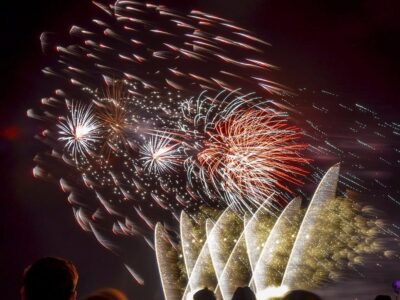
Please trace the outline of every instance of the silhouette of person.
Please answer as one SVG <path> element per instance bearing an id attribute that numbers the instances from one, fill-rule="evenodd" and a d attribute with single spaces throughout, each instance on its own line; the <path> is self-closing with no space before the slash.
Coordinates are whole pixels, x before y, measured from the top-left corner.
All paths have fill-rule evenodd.
<path id="1" fill-rule="evenodd" d="M 321 300 L 321 298 L 317 295 L 311 292 L 304 290 L 293 290 L 284 296 L 282 300 Z"/>
<path id="2" fill-rule="evenodd" d="M 256 300 L 255 294 L 253 292 L 249 287 L 238 287 L 235 292 L 232 298 L 232 300 Z"/>
<path id="3" fill-rule="evenodd" d="M 193 299 L 194 300 L 216 300 L 216 297 L 214 293 L 206 287 L 205 288 L 198 291 L 194 294 Z"/>
<path id="4" fill-rule="evenodd" d="M 76 290 L 78 279 L 78 273 L 73 263 L 64 259 L 52 257 L 46 257 L 40 259 L 25 269 L 23 276 L 23 285 L 20 292 L 22 300 L 76 300 Z"/>

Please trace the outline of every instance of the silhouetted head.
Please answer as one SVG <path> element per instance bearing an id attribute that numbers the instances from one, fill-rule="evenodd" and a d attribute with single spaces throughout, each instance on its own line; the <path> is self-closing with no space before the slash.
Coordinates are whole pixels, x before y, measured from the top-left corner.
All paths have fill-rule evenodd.
<path id="1" fill-rule="evenodd" d="M 37 261 L 25 269 L 23 277 L 23 286 L 21 290 L 21 295 L 23 300 L 76 300 L 76 288 L 78 280 L 78 274 L 76 269 L 72 262 L 60 258 L 46 257 Z"/>
<path id="2" fill-rule="evenodd" d="M 317 295 L 311 292 L 304 290 L 293 290 L 284 296 L 283 300 L 321 300 L 321 298 Z"/>
<path id="3" fill-rule="evenodd" d="M 232 298 L 232 300 L 256 300 L 255 294 L 253 292 L 249 287 L 238 287 L 235 292 Z"/>
<path id="4" fill-rule="evenodd" d="M 194 300 L 216 300 L 216 298 L 213 292 L 206 287 L 206 288 L 203 289 L 196 292 L 193 297 Z"/>
<path id="5" fill-rule="evenodd" d="M 379 295 L 375 297 L 375 300 L 391 300 L 391 297 L 388 295 Z"/>
<path id="6" fill-rule="evenodd" d="M 86 296 L 85 300 L 127 300 L 127 298 L 125 294 L 118 290 L 113 288 L 106 288 L 95 291 L 87 297 Z"/>

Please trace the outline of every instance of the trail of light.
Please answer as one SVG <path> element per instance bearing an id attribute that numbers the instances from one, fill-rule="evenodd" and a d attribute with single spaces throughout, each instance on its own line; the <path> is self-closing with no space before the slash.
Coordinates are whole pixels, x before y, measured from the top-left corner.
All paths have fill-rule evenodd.
<path id="1" fill-rule="evenodd" d="M 57 124 L 59 136 L 58 140 L 66 143 L 65 146 L 71 153 L 75 160 L 80 155 L 86 157 L 89 153 L 95 149 L 96 143 L 98 143 L 101 138 L 100 131 L 100 125 L 93 113 L 92 106 L 84 106 L 86 105 L 72 103 L 71 107 L 70 114 L 66 119 Z"/>
<path id="2" fill-rule="evenodd" d="M 301 255 L 305 247 L 308 238 L 307 236 L 312 227 L 321 207 L 321 203 L 328 199 L 332 199 L 336 196 L 336 191 L 339 174 L 340 165 L 338 164 L 328 170 L 320 182 L 314 194 L 297 234 L 282 281 L 282 286 L 287 286 L 293 289 L 296 288 L 296 284 L 295 277 L 299 275 L 301 262 Z"/>
<path id="3" fill-rule="evenodd" d="M 204 143 L 204 149 L 198 153 L 197 158 L 201 167 L 218 190 L 226 191 L 227 198 L 239 209 L 249 201 L 256 206 L 260 205 L 278 188 L 291 192 L 282 182 L 286 181 L 296 184 L 300 184 L 300 180 L 293 175 L 300 176 L 306 172 L 294 164 L 299 163 L 306 163 L 307 160 L 298 156 L 297 152 L 304 149 L 306 145 L 290 143 L 298 138 L 299 133 L 296 128 L 287 126 L 285 122 L 276 115 L 254 110 L 235 113 L 217 122 L 212 129 L 205 131 L 208 138 Z"/>
<path id="4" fill-rule="evenodd" d="M 223 227 L 224 226 L 220 224 L 225 221 L 228 216 L 229 212 L 231 212 L 231 208 L 226 208 L 214 224 L 211 220 L 207 220 L 206 225 L 207 239 L 206 241 L 208 250 L 203 250 L 208 252 L 210 256 L 212 264 L 217 279 L 217 283 L 212 287 L 215 288 L 218 281 L 221 275 L 226 262 L 222 258 L 224 255 L 218 234 Z M 196 262 L 196 266 L 200 263 Z"/>
<path id="5" fill-rule="evenodd" d="M 190 242 L 192 238 L 191 232 L 194 227 L 188 215 L 182 210 L 180 217 L 180 223 L 179 221 L 181 243 L 184 261 L 188 278 L 190 278 L 197 259 L 199 254 L 192 251 L 191 244 Z"/>
<path id="6" fill-rule="evenodd" d="M 176 261 L 168 261 L 168 256 L 165 255 L 167 251 L 167 246 L 171 247 L 168 241 L 164 236 L 166 233 L 161 223 L 157 223 L 155 229 L 155 251 L 158 268 L 161 279 L 162 287 L 164 294 L 166 300 L 179 300 L 179 290 L 176 283 L 173 279 L 172 273 L 173 271 L 168 267 L 172 264 L 176 264 Z"/>
<path id="7" fill-rule="evenodd" d="M 188 295 L 206 286 L 210 288 L 214 288 L 217 284 L 218 279 L 215 277 L 214 270 L 211 270 L 212 274 L 207 274 L 207 269 L 209 270 L 211 268 L 206 268 L 209 264 L 213 265 L 211 254 L 210 240 L 210 236 L 213 232 L 216 225 L 226 211 L 226 209 L 218 219 L 215 224 L 210 220 L 206 220 L 206 229 L 207 237 L 197 258 L 194 266 L 188 281 L 184 294 L 183 299 L 189 299 Z"/>
<path id="8" fill-rule="evenodd" d="M 152 135 L 148 141 L 144 145 L 140 146 L 140 152 L 142 156 L 140 159 L 144 162 L 144 167 L 151 172 L 158 174 L 169 172 L 173 171 L 179 165 L 180 161 L 180 156 L 177 151 L 178 143 L 172 143 L 168 135 Z"/>
<path id="9" fill-rule="evenodd" d="M 289 226 L 293 220 L 294 215 L 298 213 L 300 209 L 301 203 L 301 198 L 295 198 L 288 204 L 279 217 L 276 222 L 264 244 L 264 246 L 254 269 L 253 274 L 253 280 L 255 284 L 257 293 L 273 286 L 267 279 L 276 271 L 271 268 L 271 262 L 275 257 L 275 253 L 281 239 L 287 238 L 284 234 L 285 228 Z"/>

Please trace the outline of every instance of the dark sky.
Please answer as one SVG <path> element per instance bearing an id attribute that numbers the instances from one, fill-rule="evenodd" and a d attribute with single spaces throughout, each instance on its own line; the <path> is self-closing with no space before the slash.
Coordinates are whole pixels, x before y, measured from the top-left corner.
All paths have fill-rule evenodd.
<path id="1" fill-rule="evenodd" d="M 42 31 L 55 32 L 61 37 L 66 35 L 71 25 L 86 23 L 98 13 L 89 0 L 54 0 L 16 1 L 3 2 L 0 9 L 1 35 L 1 98 L 0 139 L 2 188 L 0 206 L 0 273 L 1 277 L 0 294 L 3 299 L 17 299 L 21 273 L 24 267 L 41 256 L 50 255 L 63 256 L 76 262 L 81 274 L 80 294 L 102 286 L 114 286 L 129 292 L 132 299 L 140 299 L 129 275 L 116 258 L 99 246 L 92 236 L 81 231 L 74 219 L 65 195 L 56 187 L 34 179 L 32 175 L 32 158 L 43 147 L 32 138 L 37 128 L 34 122 L 26 118 L 26 110 L 37 105 L 43 95 L 41 91 L 46 83 L 40 72 L 47 59 L 41 54 L 39 36 Z M 399 121 L 400 75 L 400 5 L 400 1 L 314 0 L 252 0 L 242 1 L 234 0 L 154 1 L 183 10 L 199 9 L 231 19 L 255 32 L 274 46 L 269 52 L 268 60 L 281 67 L 281 75 L 291 87 L 303 86 L 334 91 L 350 99 L 370 103 L 390 110 Z M 148 290 L 160 284 L 156 281 Z"/>

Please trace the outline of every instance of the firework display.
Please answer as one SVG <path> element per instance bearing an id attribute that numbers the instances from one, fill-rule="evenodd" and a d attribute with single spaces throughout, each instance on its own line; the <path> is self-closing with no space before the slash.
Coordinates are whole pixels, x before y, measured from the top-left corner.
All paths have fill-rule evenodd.
<path id="1" fill-rule="evenodd" d="M 347 197 L 349 189 L 360 194 L 368 192 L 371 200 L 384 199 L 397 203 L 400 198 L 395 179 L 384 167 L 397 169 L 400 164 L 400 145 L 390 141 L 400 134 L 400 124 L 384 120 L 378 113 L 359 103 L 345 104 L 338 95 L 325 91 L 292 90 L 277 82 L 277 67 L 264 60 L 270 44 L 230 20 L 196 10 L 186 14 L 158 5 L 123 0 L 113 3 L 92 2 L 103 12 L 84 28 L 73 25 L 70 30 L 71 39 L 67 45 L 55 45 L 53 65 L 42 70 L 49 78 L 50 96 L 42 99 L 40 109 L 28 109 L 28 116 L 40 120 L 42 131 L 36 136 L 49 148 L 36 156 L 34 176 L 59 184 L 68 197 L 78 223 L 84 230 L 93 234 L 104 247 L 119 255 L 118 237 L 138 238 L 156 251 L 166 299 L 186 297 L 201 285 L 213 286 L 222 298 L 229 299 L 232 293 L 232 283 L 250 285 L 259 292 L 278 287 L 307 287 L 298 274 L 306 271 L 312 285 L 339 278 L 344 267 L 356 270 L 366 254 L 382 254 L 382 248 L 373 242 L 374 236 L 387 231 L 377 218 L 370 222 L 365 218 L 353 215 L 363 209 L 348 199 L 336 198 L 336 184 L 340 197 Z M 297 195 L 306 199 L 319 184 L 305 214 Z M 363 243 L 344 245 L 357 234 L 373 243 L 369 246 Z M 125 265 L 139 284 L 145 283 L 135 268 Z M 341 161 L 341 173 L 336 166 L 323 178 L 326 168 Z M 340 118 L 339 127 L 332 124 L 332 117 Z M 229 236 L 229 241 L 221 242 L 221 236 Z M 311 236 L 313 245 L 303 242 Z M 331 249 L 323 249 L 324 244 L 333 245 Z M 45 42 L 42 47 L 48 52 L 49 45 Z M 202 217 L 199 210 L 208 213 Z M 398 235 L 390 230 L 391 237 Z"/>
<path id="2" fill-rule="evenodd" d="M 340 280 L 344 276 L 349 276 L 349 271 L 356 274 L 361 272 L 367 260 L 377 256 L 390 258 L 396 252 L 390 251 L 383 240 L 384 220 L 377 218 L 371 219 L 371 208 L 364 206 L 350 198 L 336 198 L 336 189 L 340 166 L 334 166 L 326 174 L 321 181 L 307 209 L 303 209 L 299 198 L 292 200 L 277 219 L 261 206 L 255 214 L 243 222 L 231 208 L 227 208 L 217 217 L 211 217 L 207 211 L 200 212 L 190 220 L 182 212 L 181 247 L 173 248 L 166 237 L 168 235 L 161 224 L 156 225 L 155 237 L 157 258 L 166 299 L 191 299 L 192 294 L 205 286 L 213 289 L 220 299 L 231 299 L 237 286 L 251 286 L 257 294 L 257 299 L 265 299 L 282 296 L 286 292 L 292 289 L 309 289 L 324 283 Z"/>

